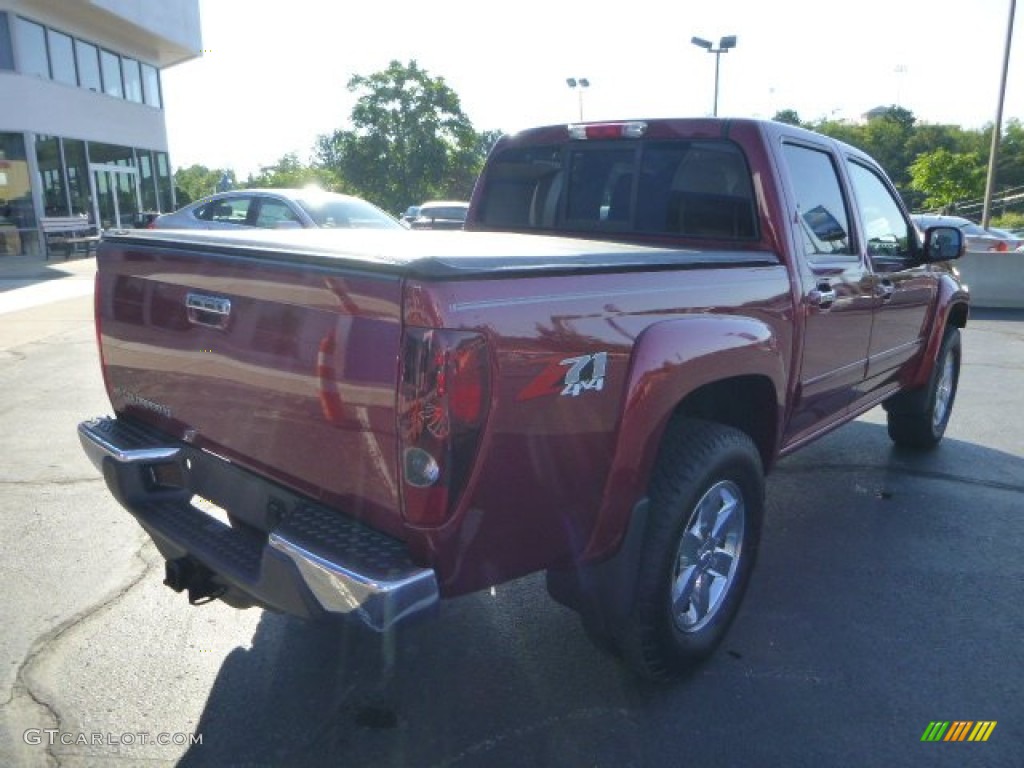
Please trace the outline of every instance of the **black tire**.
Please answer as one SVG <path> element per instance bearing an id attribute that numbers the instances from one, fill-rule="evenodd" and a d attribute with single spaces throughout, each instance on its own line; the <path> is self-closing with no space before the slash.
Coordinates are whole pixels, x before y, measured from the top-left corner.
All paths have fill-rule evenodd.
<path id="1" fill-rule="evenodd" d="M 619 638 L 624 659 L 633 670 L 646 679 L 669 680 L 686 672 L 713 653 L 735 616 L 747 586 L 756 557 L 764 506 L 764 482 L 761 458 L 750 437 L 737 429 L 703 420 L 680 419 L 671 424 L 657 461 L 650 489 L 650 513 L 636 585 L 636 595 L 631 614 Z"/>
<path id="2" fill-rule="evenodd" d="M 946 331 L 928 385 L 920 390 L 898 395 L 886 404 L 888 433 L 893 442 L 899 447 L 919 451 L 932 450 L 941 440 L 945 432 L 950 418 L 958 384 L 961 356 L 961 344 L 959 328 L 949 327 Z"/>

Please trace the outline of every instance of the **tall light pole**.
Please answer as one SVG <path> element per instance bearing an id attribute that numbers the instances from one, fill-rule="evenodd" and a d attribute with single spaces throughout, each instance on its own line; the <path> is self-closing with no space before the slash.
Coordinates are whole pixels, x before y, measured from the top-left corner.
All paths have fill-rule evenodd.
<path id="1" fill-rule="evenodd" d="M 706 50 L 715 55 L 715 79 L 714 98 L 713 115 L 717 117 L 719 85 L 719 73 L 720 55 L 735 47 L 737 42 L 737 37 L 733 35 L 721 37 L 717 49 L 712 42 L 698 37 L 692 37 L 691 42 L 695 45 Z"/>
<path id="2" fill-rule="evenodd" d="M 981 226 L 987 228 L 990 222 L 991 206 L 995 183 L 996 165 L 1002 126 L 1002 120 L 1008 68 L 1012 42 L 1012 34 L 1016 0 L 1010 0 L 1003 64 L 996 118 L 993 130 L 983 207 Z"/>
<path id="3" fill-rule="evenodd" d="M 591 85 L 587 78 L 570 78 L 565 79 L 570 89 L 578 89 L 579 113 L 579 119 L 581 123 L 583 120 L 583 89 L 587 88 Z"/>

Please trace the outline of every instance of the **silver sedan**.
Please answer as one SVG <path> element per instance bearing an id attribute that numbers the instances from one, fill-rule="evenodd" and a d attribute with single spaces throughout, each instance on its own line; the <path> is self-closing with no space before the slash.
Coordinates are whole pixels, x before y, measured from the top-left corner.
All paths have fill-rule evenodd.
<path id="1" fill-rule="evenodd" d="M 325 191 L 315 188 L 302 189 L 249 189 L 229 191 L 211 195 L 171 213 L 158 216 L 149 226 L 160 229 L 234 229 L 242 227 L 255 227 L 273 229 L 302 228 L 349 228 L 404 229 L 397 220 L 378 207 L 360 198 Z"/>

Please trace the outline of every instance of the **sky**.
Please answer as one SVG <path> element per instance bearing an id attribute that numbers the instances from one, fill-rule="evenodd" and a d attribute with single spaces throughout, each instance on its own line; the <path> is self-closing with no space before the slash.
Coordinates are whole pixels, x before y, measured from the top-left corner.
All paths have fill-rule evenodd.
<path id="1" fill-rule="evenodd" d="M 523 128 L 578 120 L 581 94 L 585 120 L 699 116 L 712 114 L 716 57 L 689 42 L 694 35 L 717 42 L 722 36 L 737 35 L 737 48 L 720 57 L 719 116 L 771 118 L 779 109 L 794 109 L 805 122 L 825 118 L 855 120 L 872 107 L 895 104 L 910 110 L 920 121 L 980 128 L 995 121 L 1011 0 L 974 0 L 969 4 L 938 0 L 861 0 L 853 1 L 761 0 L 578 2 L 574 0 L 525 0 L 487 5 L 463 0 L 429 3 L 398 0 L 379 4 L 344 0 L 200 0 L 203 55 L 162 72 L 170 156 L 176 169 L 194 164 L 232 169 L 241 179 L 291 152 L 308 163 L 318 136 L 346 128 L 357 95 L 346 88 L 351 77 L 382 71 L 393 60 L 416 63 L 432 77 L 441 77 L 455 92 L 475 129 L 510 133 Z M 1024 9 L 1017 9 L 1002 119 L 1024 118 Z M 566 78 L 588 78 L 590 86 L 583 91 L 568 88 Z"/>

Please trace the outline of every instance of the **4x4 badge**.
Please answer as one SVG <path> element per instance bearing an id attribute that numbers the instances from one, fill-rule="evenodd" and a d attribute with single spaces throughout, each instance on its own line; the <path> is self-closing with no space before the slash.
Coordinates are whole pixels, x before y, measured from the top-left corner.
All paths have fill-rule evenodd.
<path id="1" fill-rule="evenodd" d="M 587 391 L 599 391 L 603 390 L 608 363 L 608 352 L 598 352 L 575 357 L 563 359 L 550 364 L 520 392 L 517 399 L 521 401 L 543 396 L 558 394 L 565 396 L 576 397 Z"/>

